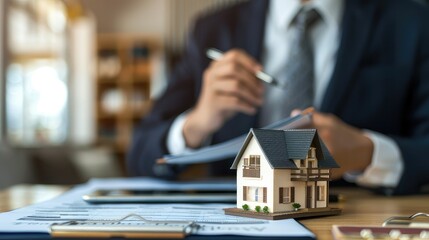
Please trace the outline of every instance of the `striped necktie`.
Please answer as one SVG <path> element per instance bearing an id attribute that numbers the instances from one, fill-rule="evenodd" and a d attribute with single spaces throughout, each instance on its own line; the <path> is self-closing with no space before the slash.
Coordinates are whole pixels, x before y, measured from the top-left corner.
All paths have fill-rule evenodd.
<path id="1" fill-rule="evenodd" d="M 285 65 L 283 73 L 281 73 L 279 79 L 285 87 L 285 89 L 277 88 L 266 84 L 265 102 L 261 109 L 260 126 L 264 126 L 289 116 L 291 111 L 296 108 L 303 109 L 313 105 L 314 97 L 314 64 L 313 53 L 309 34 L 311 27 L 320 17 L 319 13 L 313 9 L 306 9 L 302 8 L 297 14 L 291 24 L 295 27 L 291 29 L 292 33 L 292 37 L 289 51 L 287 61 Z"/>

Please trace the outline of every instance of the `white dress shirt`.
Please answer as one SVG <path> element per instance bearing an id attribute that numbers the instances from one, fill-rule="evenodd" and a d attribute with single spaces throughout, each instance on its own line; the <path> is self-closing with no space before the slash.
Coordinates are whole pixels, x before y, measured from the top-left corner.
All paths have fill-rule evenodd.
<path id="1" fill-rule="evenodd" d="M 315 74 L 315 94 L 314 105 L 316 109 L 320 107 L 327 87 L 331 78 L 336 62 L 336 56 L 340 41 L 341 31 L 340 27 L 342 19 L 344 6 L 344 0 L 313 0 L 308 2 L 305 7 L 315 8 L 320 14 L 322 19 L 313 26 L 310 33 L 311 42 L 313 47 Z M 291 22 L 302 6 L 299 0 L 271 0 L 267 16 L 263 49 L 262 54 L 262 63 L 264 70 L 275 78 L 280 78 L 280 75 L 287 62 L 290 40 L 293 26 Z M 380 133 L 365 130 L 365 134 L 371 139 L 374 145 L 374 149 L 371 163 L 363 173 L 348 173 L 343 177 L 347 180 L 356 182 L 361 185 L 368 186 L 378 186 L 393 187 L 397 185 L 403 170 L 403 163 L 399 148 L 395 142 L 390 138 Z M 187 111 L 176 118 L 169 131 L 167 138 L 167 148 L 171 154 L 179 154 L 192 151 L 192 149 L 187 148 L 184 139 L 182 130 L 187 116 Z"/>

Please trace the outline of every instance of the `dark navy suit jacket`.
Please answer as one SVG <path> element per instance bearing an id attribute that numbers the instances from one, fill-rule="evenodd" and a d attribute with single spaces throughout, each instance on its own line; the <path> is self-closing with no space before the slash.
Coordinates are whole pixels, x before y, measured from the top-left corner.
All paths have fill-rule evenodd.
<path id="1" fill-rule="evenodd" d="M 390 136 L 399 146 L 404 162 L 404 171 L 398 186 L 394 191 L 398 194 L 406 194 L 418 192 L 422 184 L 429 183 L 429 12 L 427 8 L 411 0 L 346 0 L 342 25 L 342 37 L 332 78 L 325 94 L 320 111 L 333 113 L 347 123 L 359 128 L 370 129 Z M 232 48 L 241 48 L 260 61 L 268 1 L 253 0 L 201 18 L 197 21 L 188 42 L 186 53 L 169 78 L 169 85 L 163 97 L 156 102 L 151 113 L 144 118 L 134 135 L 132 148 L 128 157 L 128 167 L 133 175 L 154 175 L 152 168 L 155 160 L 168 153 L 166 146 L 166 136 L 173 121 L 179 114 L 193 107 L 199 97 L 202 81 L 202 74 L 210 62 L 205 55 L 206 48 L 214 47 L 226 51 Z M 258 116 L 249 116 L 240 113 L 214 134 L 212 143 L 215 144 L 248 132 L 250 127 L 255 127 Z M 230 172 L 231 160 L 214 163 L 213 170 L 215 174 Z"/>

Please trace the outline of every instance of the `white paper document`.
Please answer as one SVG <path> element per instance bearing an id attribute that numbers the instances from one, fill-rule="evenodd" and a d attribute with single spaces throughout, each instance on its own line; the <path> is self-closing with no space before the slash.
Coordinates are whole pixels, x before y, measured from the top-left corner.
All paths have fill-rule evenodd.
<path id="1" fill-rule="evenodd" d="M 227 204 L 114 204 L 106 204 L 92 205 L 81 200 L 83 195 L 100 188 L 131 188 L 138 189 L 139 185 L 143 188 L 151 187 L 153 188 L 162 187 L 166 182 L 148 179 L 138 179 L 122 180 L 95 180 L 83 185 L 78 186 L 53 200 L 0 214 L 0 239 L 2 233 L 49 233 L 50 225 L 54 223 L 61 223 L 69 221 L 117 220 L 131 213 L 137 214 L 148 220 L 165 221 L 192 221 L 201 226 L 191 234 L 200 235 L 232 235 L 278 237 L 306 237 L 315 238 L 311 232 L 293 219 L 285 220 L 271 221 L 225 215 L 222 209 L 234 206 Z M 137 220 L 127 220 L 124 224 L 137 224 Z M 202 185 L 205 183 L 197 183 Z"/>

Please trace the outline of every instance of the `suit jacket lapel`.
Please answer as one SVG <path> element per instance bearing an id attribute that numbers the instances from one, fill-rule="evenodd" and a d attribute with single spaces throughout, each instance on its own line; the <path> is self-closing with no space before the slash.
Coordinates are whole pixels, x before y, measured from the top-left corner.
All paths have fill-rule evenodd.
<path id="1" fill-rule="evenodd" d="M 260 61 L 261 57 L 263 40 L 265 33 L 265 27 L 266 17 L 268 6 L 268 0 L 254 0 L 250 2 L 250 3 L 244 11 L 241 11 L 238 17 L 238 22 L 237 26 L 241 27 L 243 29 L 238 29 L 235 31 L 237 42 L 238 47 L 243 49 L 257 60 Z"/>
<path id="2" fill-rule="evenodd" d="M 261 62 L 263 42 L 265 33 L 265 29 L 266 17 L 268 8 L 269 0 L 254 0 L 249 2 L 246 9 L 239 12 L 237 25 L 241 28 L 236 30 L 234 39 L 236 39 L 235 46 L 236 47 L 243 49 L 249 54 L 254 57 L 257 61 Z M 235 119 L 240 123 L 239 127 L 235 126 L 234 130 L 230 129 L 230 131 L 238 130 L 241 131 L 248 131 L 248 127 L 257 127 L 258 117 L 259 119 L 259 112 L 257 115 L 253 116 L 242 114 L 237 115 Z"/>
<path id="3" fill-rule="evenodd" d="M 342 35 L 339 49 L 337 55 L 337 62 L 330 82 L 325 94 L 320 110 L 324 112 L 336 112 L 340 111 L 340 104 L 351 90 L 354 75 L 361 59 L 369 36 L 373 17 L 374 17 L 377 1 L 346 0 L 342 25 Z"/>

